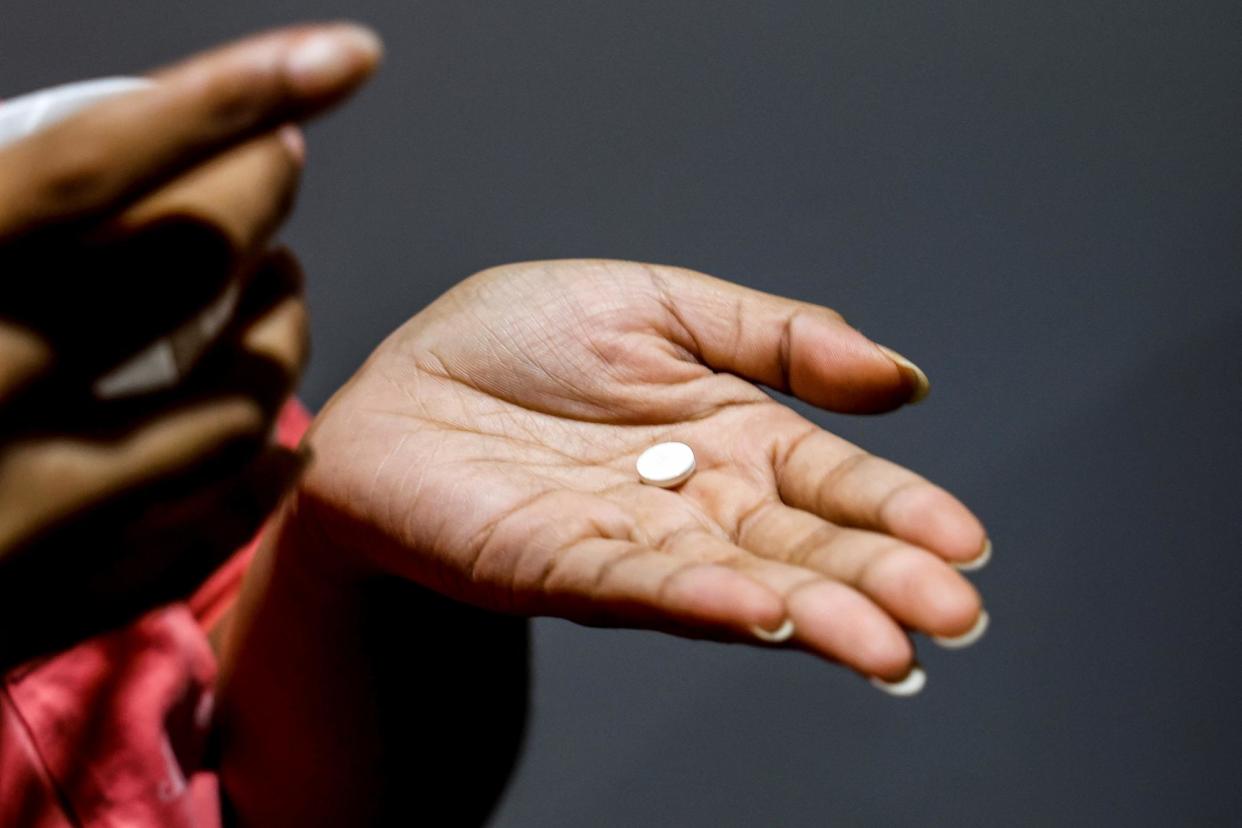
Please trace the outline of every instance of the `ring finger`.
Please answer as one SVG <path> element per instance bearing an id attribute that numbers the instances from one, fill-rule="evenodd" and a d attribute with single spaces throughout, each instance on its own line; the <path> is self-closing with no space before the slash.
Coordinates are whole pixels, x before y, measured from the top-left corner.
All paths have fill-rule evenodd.
<path id="1" fill-rule="evenodd" d="M 981 621 L 981 598 L 971 583 L 931 552 L 885 534 L 836 526 L 812 514 L 788 506 L 773 498 L 751 508 L 736 530 L 739 545 L 763 557 L 806 568 L 850 586 L 864 594 L 902 624 L 940 638 L 954 639 L 968 633 Z"/>

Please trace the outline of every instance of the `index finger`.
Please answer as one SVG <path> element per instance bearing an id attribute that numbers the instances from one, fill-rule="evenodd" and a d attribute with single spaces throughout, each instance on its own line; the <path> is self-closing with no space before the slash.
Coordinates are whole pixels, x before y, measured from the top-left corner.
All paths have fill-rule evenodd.
<path id="1" fill-rule="evenodd" d="M 204 158 L 283 123 L 307 118 L 342 100 L 372 73 L 381 55 L 380 41 L 370 30 L 350 23 L 281 29 L 203 54 L 155 75 L 157 85 L 96 106 L 0 151 L 0 242 L 53 224 L 92 216 L 128 202 Z"/>
<path id="2" fill-rule="evenodd" d="M 932 551 L 959 568 L 971 570 L 984 564 L 990 548 L 983 524 L 957 498 L 912 471 L 871 454 L 834 435 L 809 424 L 803 432 L 778 439 L 774 455 L 777 486 L 781 499 L 788 505 L 816 515 L 837 525 L 883 533 Z"/>
<path id="3" fill-rule="evenodd" d="M 866 413 L 887 411 L 922 398 L 930 388 L 925 374 L 906 358 L 870 340 L 831 309 L 771 294 L 681 268 L 648 265 L 647 270 L 667 314 L 663 333 L 713 370 L 728 372 L 796 397 L 817 407 L 844 413 Z"/>

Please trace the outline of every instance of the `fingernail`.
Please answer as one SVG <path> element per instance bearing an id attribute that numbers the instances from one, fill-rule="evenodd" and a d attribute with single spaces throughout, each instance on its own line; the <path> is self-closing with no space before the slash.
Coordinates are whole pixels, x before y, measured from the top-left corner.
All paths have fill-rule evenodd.
<path id="1" fill-rule="evenodd" d="M 978 641 L 985 634 L 991 620 L 988 613 L 985 609 L 980 614 L 978 619 L 971 629 L 959 636 L 949 637 L 932 636 L 932 640 L 942 647 L 949 649 L 959 649 L 967 647 Z"/>
<path id="2" fill-rule="evenodd" d="M 902 355 L 883 345 L 876 346 L 896 364 L 902 373 L 912 385 L 914 389 L 907 404 L 913 404 L 919 402 L 927 396 L 930 390 L 930 383 L 928 377 L 918 366 Z"/>
<path id="3" fill-rule="evenodd" d="M 992 556 L 992 544 L 990 539 L 986 539 L 982 552 L 973 559 L 966 561 L 953 563 L 952 566 L 959 571 L 966 572 L 978 571 L 988 564 Z"/>
<path id="4" fill-rule="evenodd" d="M 887 682 L 875 677 L 869 679 L 872 685 L 886 694 L 896 697 L 908 697 L 918 694 L 924 687 L 926 683 L 926 673 L 920 666 L 915 665 L 906 677 L 896 682 Z"/>
<path id="5" fill-rule="evenodd" d="M 376 62 L 382 54 L 382 45 L 378 36 L 370 29 L 352 24 L 344 24 L 330 29 L 313 33 L 302 40 L 286 57 L 285 67 L 291 82 L 305 95 L 325 92 L 356 75 Z"/>
<path id="6" fill-rule="evenodd" d="M 781 643 L 791 638 L 795 630 L 795 626 L 791 619 L 785 619 L 781 625 L 774 630 L 766 630 L 757 625 L 752 625 L 750 628 L 753 634 L 761 640 L 770 643 Z"/>
<path id="7" fill-rule="evenodd" d="M 299 166 L 304 165 L 306 156 L 306 143 L 303 133 L 297 126 L 290 124 L 280 128 L 278 135 L 287 150 Z"/>

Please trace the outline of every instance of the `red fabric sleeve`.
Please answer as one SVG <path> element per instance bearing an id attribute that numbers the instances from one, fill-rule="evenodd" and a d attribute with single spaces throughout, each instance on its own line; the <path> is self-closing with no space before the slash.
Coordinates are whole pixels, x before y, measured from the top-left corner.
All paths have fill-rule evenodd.
<path id="1" fill-rule="evenodd" d="M 204 630 L 211 630 L 220 619 L 226 614 L 238 597 L 242 581 L 262 537 L 262 530 L 257 537 L 237 552 L 200 587 L 188 601 L 190 609 Z M 310 423 L 310 415 L 301 404 L 294 400 L 288 403 L 282 411 L 277 421 L 276 430 L 277 442 L 288 447 L 296 447 Z"/>
<path id="2" fill-rule="evenodd" d="M 128 626 L 87 640 L 58 655 L 10 672 L 0 685 L 0 826 L 131 828 L 219 828 L 221 820 L 216 774 L 203 766 L 208 736 L 212 728 L 216 663 L 205 632 L 235 601 L 257 542 L 252 542 L 235 555 L 186 602 L 156 609 Z M 306 410 L 292 402 L 283 410 L 277 425 L 277 438 L 287 446 L 297 445 L 310 422 Z"/>

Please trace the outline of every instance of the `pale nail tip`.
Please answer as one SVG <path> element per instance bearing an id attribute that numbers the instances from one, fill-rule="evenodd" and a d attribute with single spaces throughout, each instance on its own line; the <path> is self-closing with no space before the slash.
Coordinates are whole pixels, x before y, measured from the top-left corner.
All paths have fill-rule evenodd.
<path id="1" fill-rule="evenodd" d="M 910 360 L 899 353 L 886 346 L 878 345 L 881 351 L 902 369 L 904 373 L 912 374 L 914 381 L 914 388 L 906 404 L 915 404 L 926 398 L 930 392 L 930 382 L 925 372 Z"/>
<path id="2" fill-rule="evenodd" d="M 968 561 L 954 563 L 953 566 L 958 570 L 964 572 L 971 572 L 979 570 L 985 567 L 991 559 L 992 555 L 992 543 L 989 538 L 985 543 L 983 550 L 977 557 Z"/>
<path id="3" fill-rule="evenodd" d="M 763 641 L 771 643 L 780 643 L 789 640 L 792 636 L 795 630 L 794 624 L 791 619 L 787 619 L 775 630 L 770 631 L 756 625 L 752 625 L 751 630 L 756 637 Z"/>
<path id="4" fill-rule="evenodd" d="M 909 697 L 917 694 L 923 690 L 927 679 L 925 671 L 921 667 L 915 666 L 905 678 L 896 682 L 887 682 L 874 677 L 869 680 L 872 685 L 886 694 L 896 697 Z"/>
<path id="5" fill-rule="evenodd" d="M 914 366 L 917 378 L 916 388 L 909 401 L 908 404 L 916 404 L 924 400 L 930 393 L 931 388 L 929 380 L 922 370 Z"/>
<path id="6" fill-rule="evenodd" d="M 967 647 L 977 642 L 985 634 L 990 622 L 990 615 L 984 610 L 970 630 L 961 635 L 953 637 L 943 637 L 933 636 L 933 641 L 942 647 L 949 649 L 959 649 Z"/>
<path id="7" fill-rule="evenodd" d="M 915 386 L 911 396 L 907 404 L 915 404 L 922 401 L 929 395 L 931 388 L 929 379 L 923 370 L 913 363 L 903 357 L 901 361 L 910 371 L 914 375 Z"/>
<path id="8" fill-rule="evenodd" d="M 343 34 L 352 41 L 352 45 L 361 53 L 376 57 L 382 56 L 383 50 L 383 41 L 374 30 L 364 25 L 352 22 L 343 24 Z"/>
<path id="9" fill-rule="evenodd" d="M 306 157 L 306 142 L 303 134 L 297 126 L 290 124 L 280 128 L 278 135 L 286 149 L 298 165 L 304 165 Z"/>

